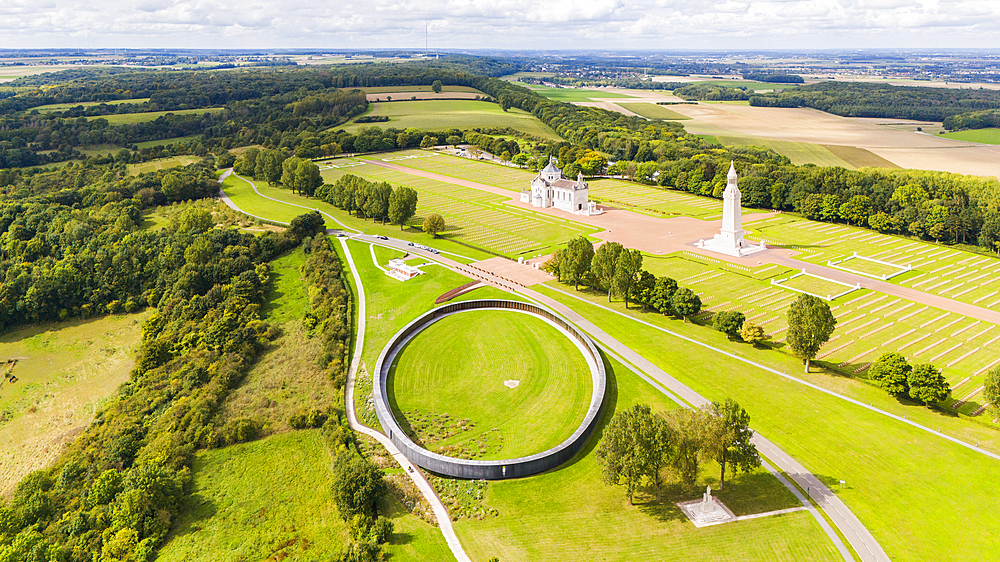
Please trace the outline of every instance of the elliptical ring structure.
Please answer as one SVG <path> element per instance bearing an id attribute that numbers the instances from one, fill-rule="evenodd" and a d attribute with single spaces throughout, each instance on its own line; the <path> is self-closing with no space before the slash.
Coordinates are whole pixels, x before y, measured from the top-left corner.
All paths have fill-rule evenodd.
<path id="1" fill-rule="evenodd" d="M 498 480 L 530 476 L 556 467 L 569 460 L 581 449 L 596 427 L 604 408 L 606 385 L 606 373 L 603 361 L 593 341 L 564 318 L 543 307 L 525 302 L 496 299 L 485 299 L 458 302 L 436 308 L 413 320 L 393 336 L 384 348 L 376 364 L 373 390 L 376 415 L 388 437 L 409 461 L 429 471 L 446 476 L 469 479 Z M 469 311 L 490 309 L 516 311 L 540 317 L 557 328 L 574 341 L 582 352 L 590 368 L 593 389 L 589 406 L 583 421 L 570 437 L 554 447 L 540 453 L 512 459 L 492 460 L 469 460 L 450 457 L 429 451 L 413 442 L 401 428 L 389 406 L 387 382 L 391 367 L 399 353 L 409 341 L 431 324 L 447 316 Z"/>

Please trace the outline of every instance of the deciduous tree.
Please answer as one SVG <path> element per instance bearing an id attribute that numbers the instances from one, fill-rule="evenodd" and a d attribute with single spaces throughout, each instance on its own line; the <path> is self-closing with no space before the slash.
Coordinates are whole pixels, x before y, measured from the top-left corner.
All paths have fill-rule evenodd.
<path id="1" fill-rule="evenodd" d="M 870 379 L 878 383 L 879 387 L 893 395 L 903 394 L 909 392 L 908 381 L 912 368 L 903 355 L 895 352 L 889 352 L 881 355 L 871 366 L 868 373 Z"/>
<path id="2" fill-rule="evenodd" d="M 706 449 L 721 466 L 720 491 L 724 489 L 727 465 L 731 467 L 735 473 L 745 473 L 761 466 L 760 455 L 752 442 L 753 432 L 749 427 L 750 416 L 739 404 L 730 398 L 720 403 L 713 403 L 708 409 L 712 417 L 706 445 Z"/>
<path id="3" fill-rule="evenodd" d="M 442 216 L 436 213 L 430 213 L 425 219 L 422 226 L 423 231 L 436 237 L 441 232 L 445 229 L 445 222 Z"/>
<path id="4" fill-rule="evenodd" d="M 688 288 L 678 288 L 671 298 L 671 306 L 674 312 L 681 317 L 686 323 L 690 316 L 696 315 L 700 312 L 702 304 L 700 297 Z"/>
<path id="5" fill-rule="evenodd" d="M 403 186 L 398 186 L 392 193 L 389 201 L 388 216 L 390 221 L 394 224 L 399 225 L 401 231 L 408 220 L 413 217 L 416 211 L 418 200 L 418 194 L 414 189 Z"/>
<path id="6" fill-rule="evenodd" d="M 737 311 L 723 311 L 716 314 L 713 320 L 713 327 L 717 330 L 726 334 L 729 338 L 734 339 L 738 337 L 745 321 L 745 315 Z"/>
<path id="7" fill-rule="evenodd" d="M 989 372 L 985 378 L 983 392 L 983 397 L 989 405 L 989 409 L 994 418 L 1000 418 L 1000 366 Z"/>
<path id="8" fill-rule="evenodd" d="M 593 244 L 581 235 L 572 239 L 568 242 L 566 250 L 561 254 L 559 264 L 559 275 L 560 279 L 573 282 L 575 289 L 578 289 L 579 284 L 585 277 L 590 269 L 591 263 L 594 256 Z"/>
<path id="9" fill-rule="evenodd" d="M 929 408 L 931 402 L 939 402 L 947 398 L 950 393 L 950 387 L 939 369 L 929 363 L 914 366 L 907 379 L 910 397 L 922 401 Z"/>
<path id="10" fill-rule="evenodd" d="M 787 341 L 793 353 L 804 361 L 805 370 L 808 374 L 811 359 L 815 357 L 820 347 L 828 341 L 837 323 L 828 305 L 820 299 L 811 295 L 801 294 L 791 305 L 788 312 L 788 332 Z"/>
<path id="11" fill-rule="evenodd" d="M 746 342 L 755 345 L 759 344 L 767 337 L 762 326 L 745 321 L 740 331 L 740 337 Z"/>
<path id="12" fill-rule="evenodd" d="M 637 274 L 641 269 L 643 256 L 639 250 L 626 250 L 621 251 L 616 261 L 614 276 L 612 282 L 613 292 L 623 297 L 625 303 L 625 307 L 628 308 L 629 297 L 631 289 L 637 278 Z"/>
<path id="13" fill-rule="evenodd" d="M 606 242 L 597 248 L 593 259 L 591 263 L 591 273 L 599 288 L 608 292 L 608 300 L 610 303 L 618 257 L 625 250 L 623 246 L 616 242 Z"/>

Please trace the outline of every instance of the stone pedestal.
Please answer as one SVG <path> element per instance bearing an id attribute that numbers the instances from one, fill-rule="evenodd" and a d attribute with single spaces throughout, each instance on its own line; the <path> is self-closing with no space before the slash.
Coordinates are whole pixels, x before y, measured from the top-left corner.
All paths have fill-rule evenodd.
<path id="1" fill-rule="evenodd" d="M 735 521 L 736 517 L 721 501 L 711 495 L 711 488 L 709 487 L 701 500 L 695 500 L 683 502 L 677 504 L 688 517 L 696 527 L 701 527 L 715 525 Z"/>

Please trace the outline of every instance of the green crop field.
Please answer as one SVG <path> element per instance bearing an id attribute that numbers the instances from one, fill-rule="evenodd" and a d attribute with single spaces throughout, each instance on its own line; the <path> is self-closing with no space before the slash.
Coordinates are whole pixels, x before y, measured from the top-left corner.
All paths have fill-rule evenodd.
<path id="1" fill-rule="evenodd" d="M 943 137 L 963 141 L 995 145 L 1000 144 L 1000 129 L 996 128 L 986 128 L 984 129 L 977 129 L 960 131 L 947 133 L 939 135 Z"/>
<path id="2" fill-rule="evenodd" d="M 507 198 L 490 193 L 367 164 L 358 166 L 323 169 L 322 173 L 326 182 L 331 183 L 341 176 L 350 173 L 374 181 L 385 181 L 394 186 L 401 185 L 409 186 L 418 192 L 417 215 L 412 222 L 419 225 L 427 214 L 437 212 L 444 217 L 447 227 L 441 237 L 483 248 L 509 257 L 550 253 L 567 239 L 578 234 L 589 234 L 600 230 L 573 221 L 533 212 L 505 204 Z"/>
<path id="3" fill-rule="evenodd" d="M 136 164 L 129 164 L 128 167 L 130 175 L 138 175 L 142 173 L 148 173 L 177 167 L 181 167 L 200 162 L 202 158 L 191 155 L 183 155 L 167 158 L 157 159 L 142 163 Z"/>
<path id="4" fill-rule="evenodd" d="M 160 117 L 168 114 L 181 115 L 188 115 L 220 112 L 225 108 L 205 108 L 203 109 L 196 109 L 165 111 L 124 114 L 118 114 L 95 117 L 88 117 L 88 120 L 99 119 L 106 119 L 110 125 L 115 126 L 119 125 L 141 123 L 155 120 Z"/>
<path id="5" fill-rule="evenodd" d="M 664 106 L 650 103 L 624 103 L 618 102 L 617 105 L 629 111 L 650 119 L 677 120 L 687 120 L 692 118 L 680 114 L 671 110 Z"/>
<path id="6" fill-rule="evenodd" d="M 198 453 L 193 464 L 194 492 L 174 529 L 157 555 L 158 562 L 193 561 L 299 560 L 310 561 L 327 560 L 344 549 L 348 541 L 348 527 L 338 514 L 332 493 L 331 457 L 318 430 L 304 430 L 270 437 L 259 441 Z M 395 523 L 395 534 L 386 549 L 392 560 L 422 560 L 424 556 L 445 557 L 449 554 L 443 538 L 438 530 L 405 511 L 391 498 L 383 510 Z"/>
<path id="7" fill-rule="evenodd" d="M 562 140 L 554 131 L 529 113 L 513 107 L 506 112 L 502 111 L 499 105 L 491 102 L 471 100 L 420 100 L 416 101 L 385 102 L 372 104 L 372 111 L 365 115 L 390 117 L 388 122 L 370 124 L 352 123 L 336 128 L 355 133 L 361 127 L 372 126 L 401 129 L 412 128 L 424 130 L 442 130 L 452 128 L 465 129 L 479 127 L 508 127 L 545 140 Z"/>
<path id="8" fill-rule="evenodd" d="M 721 219 L 722 209 L 722 201 L 675 190 L 661 189 L 636 183 L 613 179 L 599 179 L 589 181 L 591 197 L 601 202 L 635 211 L 658 216 L 687 216 L 707 220 Z"/>
<path id="9" fill-rule="evenodd" d="M 814 164 L 818 166 L 838 166 L 850 169 L 856 169 L 853 165 L 835 154 L 829 149 L 821 145 L 803 142 L 785 141 L 752 137 L 743 137 L 723 135 L 715 135 L 719 142 L 725 146 L 759 146 L 771 149 L 789 158 L 795 165 Z"/>
<path id="10" fill-rule="evenodd" d="M 44 324 L 12 330 L 0 336 L 0 494 L 7 492 L 30 471 L 44 467 L 57 458 L 64 445 L 90 424 L 94 415 L 128 378 L 133 362 L 133 352 L 141 337 L 140 325 L 147 313 L 116 315 L 88 321 L 77 320 L 56 324 Z M 16 377 L 15 383 L 6 378 L 7 373 Z"/>
<path id="11" fill-rule="evenodd" d="M 824 148 L 830 151 L 835 157 L 839 158 L 854 168 L 873 167 L 899 169 L 899 166 L 865 149 L 853 146 L 833 145 L 820 145 Z"/>
<path id="12" fill-rule="evenodd" d="M 635 97 L 629 95 L 597 89 L 585 88 L 553 88 L 549 87 L 529 86 L 532 91 L 548 98 L 564 102 L 583 102 L 592 101 L 596 99 L 627 99 Z"/>
<path id="13" fill-rule="evenodd" d="M 574 297 L 543 286 L 538 290 L 564 303 L 673 376 L 710 400 L 734 397 L 751 413 L 751 426 L 777 444 L 830 486 L 873 534 L 892 560 L 920 561 L 948 557 L 960 551 L 970 559 L 991 559 L 994 555 L 991 537 L 1000 533 L 1000 520 L 980 516 L 991 510 L 1000 491 L 1000 482 L 994 477 L 999 462 L 918 429 L 841 399 L 837 394 L 826 394 L 699 346 L 695 346 L 638 321 L 633 318 L 694 338 L 840 393 L 993 450 L 1000 450 L 1000 440 L 993 429 L 918 407 L 906 407 L 879 389 L 861 382 L 823 373 L 802 374 L 802 363 L 789 356 L 766 349 L 728 342 L 724 334 L 652 313 L 624 309 L 620 301 L 610 305 L 619 315 L 596 306 L 606 306 L 604 294 L 574 293 L 571 287 L 556 286 Z M 925 509 L 914 509 L 913 505 L 934 506 L 933 517 Z M 847 482 L 844 490 L 839 488 L 839 479 Z"/>
<path id="14" fill-rule="evenodd" d="M 36 110 L 43 113 L 58 111 L 63 111 L 81 106 L 86 108 L 105 104 L 109 106 L 127 104 L 141 104 L 149 101 L 150 98 L 136 98 L 138 99 L 115 100 L 99 102 L 85 102 L 69 103 L 51 104 L 34 107 L 23 112 L 26 113 Z"/>
<path id="15" fill-rule="evenodd" d="M 577 429 L 587 411 L 591 392 L 591 377 L 587 363 L 573 341 L 544 320 L 512 311 L 472 311 L 446 317 L 429 326 L 406 345 L 390 372 L 388 386 L 397 419 L 406 420 L 408 433 L 434 451 L 447 455 L 485 460 L 518 458 L 542 452 L 561 443 Z M 440 416 L 445 414 L 450 418 L 447 425 L 425 427 L 414 423 L 416 416 Z M 444 434 L 434 432 L 444 429 Z"/>
<path id="16" fill-rule="evenodd" d="M 197 135 L 192 135 L 180 137 L 176 137 L 165 139 L 152 141 L 148 141 L 137 143 L 136 145 L 139 149 L 148 148 L 152 148 L 156 146 L 167 146 L 173 144 L 195 140 L 200 140 L 203 136 L 199 134 Z"/>

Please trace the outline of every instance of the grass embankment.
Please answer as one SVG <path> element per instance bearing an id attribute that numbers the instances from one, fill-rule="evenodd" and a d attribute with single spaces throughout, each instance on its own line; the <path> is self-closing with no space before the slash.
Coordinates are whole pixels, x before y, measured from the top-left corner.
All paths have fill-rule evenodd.
<path id="1" fill-rule="evenodd" d="M 939 136 L 947 138 L 969 142 L 994 145 L 1000 144 L 1000 128 L 987 128 L 983 129 L 978 129 L 968 130 L 946 133 Z"/>
<path id="2" fill-rule="evenodd" d="M 675 120 L 689 120 L 691 118 L 673 111 L 661 105 L 649 103 L 626 103 L 618 102 L 616 104 L 625 109 L 646 118 L 652 119 Z"/>
<path id="3" fill-rule="evenodd" d="M 894 560 L 924 560 L 950 557 L 956 551 L 972 559 L 992 558 L 992 538 L 1000 531 L 1000 520 L 980 516 L 991 509 L 1000 490 L 1000 483 L 993 477 L 1000 464 L 996 461 L 918 429 L 706 349 L 566 295 L 542 287 L 541 291 L 572 307 L 613 336 L 707 398 L 718 400 L 732 395 L 750 412 L 753 427 L 785 450 L 826 483 L 849 506 Z M 611 307 L 626 314 L 728 350 L 838 392 L 994 450 L 1000 449 L 1000 440 L 994 430 L 933 411 L 901 405 L 879 389 L 857 381 L 823 373 L 801 374 L 802 363 L 787 355 L 728 342 L 723 334 L 655 314 L 624 310 L 620 302 Z M 603 295 L 576 293 L 595 303 L 603 301 Z M 933 515 L 927 510 L 912 506 L 933 506 Z M 839 480 L 846 480 L 846 489 L 839 489 Z"/>
<path id="4" fill-rule="evenodd" d="M 380 123 L 352 123 L 336 128 L 355 133 L 360 127 L 375 126 L 385 129 L 391 127 L 400 129 L 413 128 L 424 130 L 444 130 L 452 128 L 467 129 L 481 127 L 508 127 L 541 139 L 558 141 L 562 140 L 553 130 L 541 122 L 532 114 L 516 108 L 512 108 L 505 112 L 495 103 L 472 100 L 421 100 L 378 103 L 374 103 L 372 111 L 366 114 L 372 116 L 387 116 L 391 120 Z"/>
<path id="5" fill-rule="evenodd" d="M 592 387 L 589 367 L 577 346 L 559 330 L 541 319 L 512 311 L 491 310 L 466 312 L 439 320 L 411 340 L 399 356 L 389 377 L 388 386 L 396 415 L 406 420 L 408 432 L 431 449 L 446 455 L 484 460 L 519 458 L 542 452 L 561 443 L 573 433 L 582 421 L 588 406 Z M 428 416 L 438 417 L 437 423 L 426 424 Z M 441 414 L 448 414 L 448 421 L 440 420 Z"/>
<path id="6" fill-rule="evenodd" d="M 133 363 L 133 350 L 141 338 L 140 325 L 147 313 L 117 315 L 96 319 L 44 324 L 11 330 L 0 338 L 0 494 L 8 491 L 29 472 L 46 466 L 58 458 L 63 445 L 75 439 L 91 422 L 95 413 L 128 377 Z M 17 378 L 15 383 L 6 378 L 7 373 Z"/>

